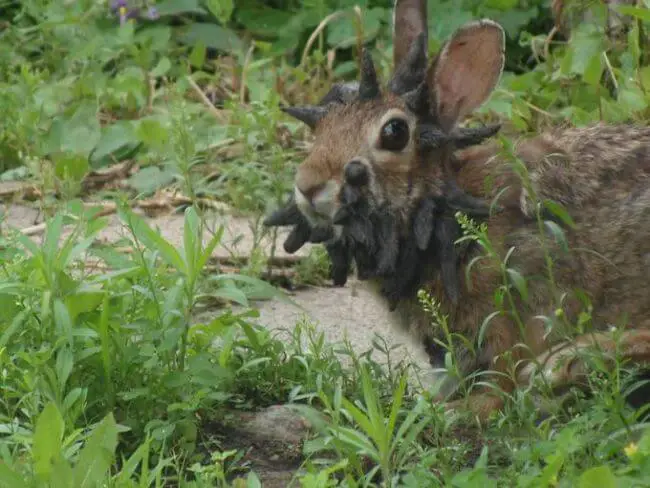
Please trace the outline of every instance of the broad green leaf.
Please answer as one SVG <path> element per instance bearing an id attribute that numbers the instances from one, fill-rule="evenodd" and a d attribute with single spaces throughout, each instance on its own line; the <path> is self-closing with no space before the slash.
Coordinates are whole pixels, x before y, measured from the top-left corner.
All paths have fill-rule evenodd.
<path id="1" fill-rule="evenodd" d="M 97 107 L 95 103 L 86 102 L 80 105 L 71 118 L 64 122 L 63 132 L 61 133 L 60 152 L 69 152 L 87 158 L 99 141 L 101 136 L 100 124 L 97 115 Z"/>
<path id="2" fill-rule="evenodd" d="M 539 17 L 539 12 L 538 8 L 533 6 L 533 7 L 526 9 L 518 9 L 516 8 L 503 10 L 495 9 L 484 9 L 482 13 L 487 17 L 492 19 L 501 25 L 509 37 L 515 39 L 519 38 L 521 30 L 531 21 Z"/>
<path id="3" fill-rule="evenodd" d="M 558 244 L 559 244 L 563 251 L 568 252 L 568 243 L 564 232 L 561 227 L 554 222 L 549 220 L 544 221 L 544 226 L 547 230 L 553 237 Z"/>
<path id="4" fill-rule="evenodd" d="M 147 222 L 141 217 L 128 210 L 125 212 L 121 210 L 119 212 L 121 219 L 131 225 L 136 238 L 142 241 L 149 249 L 158 251 L 167 263 L 183 273 L 187 273 L 185 263 L 177 249 L 160 235 L 158 232 L 151 228 Z"/>
<path id="5" fill-rule="evenodd" d="M 74 486 L 73 469 L 67 460 L 62 457 L 55 459 L 52 467 L 52 471 L 49 488 L 69 488 Z"/>
<path id="6" fill-rule="evenodd" d="M 618 102 L 621 108 L 632 113 L 643 111 L 647 108 L 648 104 L 647 98 L 643 91 L 635 85 L 629 82 L 626 86 L 621 87 L 618 94 Z"/>
<path id="7" fill-rule="evenodd" d="M 2 335 L 0 337 L 0 349 L 4 348 L 9 342 L 15 333 L 22 328 L 23 325 L 28 316 L 31 315 L 32 311 L 28 309 L 22 311 L 15 315 L 9 326 L 4 328 Z"/>
<path id="8" fill-rule="evenodd" d="M 215 298 L 220 298 L 224 300 L 234 302 L 242 306 L 247 307 L 249 306 L 248 298 L 244 292 L 234 286 L 225 286 L 211 293 Z"/>
<path id="9" fill-rule="evenodd" d="M 135 450 L 122 466 L 119 473 L 116 478 L 117 486 L 127 486 L 127 482 L 136 472 L 136 470 L 140 464 L 145 462 L 150 447 L 148 438 Z M 143 471 L 147 468 L 143 467 Z"/>
<path id="10" fill-rule="evenodd" d="M 478 336 L 477 341 L 479 348 L 483 345 L 484 338 L 490 323 L 492 319 L 500 315 L 501 315 L 501 311 L 497 310 L 490 313 L 483 321 L 480 327 Z"/>
<path id="11" fill-rule="evenodd" d="M 167 147 L 170 137 L 169 129 L 163 125 L 160 121 L 154 118 L 147 118 L 139 121 L 136 126 L 135 133 L 141 142 L 158 150 L 163 150 Z"/>
<path id="12" fill-rule="evenodd" d="M 615 10 L 622 14 L 631 16 L 646 22 L 650 22 L 650 9 L 646 8 L 637 7 L 629 5 L 620 5 L 613 5 L 614 10 Z"/>
<path id="13" fill-rule="evenodd" d="M 206 47 L 204 43 L 200 40 L 195 43 L 193 48 L 189 57 L 190 64 L 195 68 L 199 69 L 203 67 L 205 63 L 206 55 Z"/>
<path id="14" fill-rule="evenodd" d="M 24 313 L 23 306 L 21 306 L 20 301 L 17 296 L 21 287 L 17 287 L 13 290 L 6 286 L 6 291 L 1 289 L 2 287 L 0 284 L 0 323 L 3 324 L 3 328 L 7 327 L 7 324 L 11 323 L 18 317 Z M 7 284 L 11 286 L 11 283 Z M 0 339 L 0 345 L 2 342 Z"/>
<path id="15" fill-rule="evenodd" d="M 75 486 L 82 488 L 86 488 L 102 486 L 105 481 L 113 460 L 118 438 L 118 428 L 112 413 L 109 413 L 95 428 L 79 454 L 78 460 L 74 470 Z"/>
<path id="16" fill-rule="evenodd" d="M 352 15 L 345 15 L 332 22 L 328 27 L 327 41 L 330 46 L 336 46 L 339 48 L 348 48 L 357 44 L 357 27 L 355 26 L 356 18 Z M 362 20 L 362 31 L 364 40 L 372 39 L 377 35 L 381 27 L 381 22 L 387 18 L 387 11 L 382 8 L 373 8 L 363 13 Z"/>
<path id="17" fill-rule="evenodd" d="M 439 44 L 447 40 L 454 31 L 462 25 L 474 19 L 471 11 L 464 9 L 461 2 L 450 0 L 449 1 L 431 2 L 429 4 L 428 12 L 429 32 L 433 40 Z M 435 46 L 436 49 L 440 46 Z"/>
<path id="18" fill-rule="evenodd" d="M 195 22 L 188 27 L 182 28 L 182 33 L 179 39 L 186 44 L 193 45 L 200 41 L 207 47 L 223 52 L 234 53 L 240 52 L 243 47 L 243 43 L 234 32 L 224 27 L 215 24 Z"/>
<path id="19" fill-rule="evenodd" d="M 129 121 L 120 121 L 101 129 L 101 137 L 97 145 L 91 155 L 91 165 L 95 168 L 109 164 L 114 160 L 120 160 L 121 153 L 127 154 L 137 148 L 140 142 L 136 134 L 134 124 Z"/>
<path id="20" fill-rule="evenodd" d="M 190 206 L 185 210 L 184 229 L 183 237 L 184 239 L 184 244 L 183 248 L 186 267 L 190 279 L 192 280 L 196 279 L 196 274 L 200 273 L 200 269 L 197 270 L 195 266 L 203 236 L 200 233 L 199 218 L 194 207 Z"/>
<path id="21" fill-rule="evenodd" d="M 47 480 L 51 474 L 52 466 L 56 459 L 62 456 L 62 441 L 64 433 L 64 421 L 55 403 L 49 402 L 45 407 L 37 419 L 34 434 L 32 450 L 32 457 L 36 474 Z"/>
<path id="22" fill-rule="evenodd" d="M 196 265 L 198 269 L 202 270 L 206 265 L 216 247 L 221 241 L 225 228 L 224 226 L 220 226 L 203 250 L 202 256 L 201 254 Z"/>
<path id="23" fill-rule="evenodd" d="M 72 331 L 73 327 L 73 323 L 67 308 L 65 304 L 59 299 L 55 297 L 53 305 L 54 319 L 56 326 L 57 333 L 67 338 L 70 345 L 72 344 L 73 338 Z"/>
<path id="24" fill-rule="evenodd" d="M 66 267 L 73 263 L 77 259 L 82 257 L 83 253 L 95 243 L 95 235 L 91 235 L 90 237 L 77 241 L 70 238 L 67 240 L 66 244 L 61 250 L 59 258 L 59 266 Z"/>
<path id="25" fill-rule="evenodd" d="M 266 299 L 275 298 L 297 306 L 299 305 L 292 300 L 284 293 L 279 289 L 261 279 L 232 273 L 234 274 L 228 274 L 213 276 L 209 279 L 218 283 L 231 281 L 252 285 L 252 289 L 247 289 L 246 294 L 249 298 L 253 297 L 256 299 Z"/>
<path id="26" fill-rule="evenodd" d="M 282 35 L 284 26 L 292 19 L 292 13 L 288 11 L 277 9 L 260 3 L 257 4 L 249 3 L 246 8 L 238 9 L 235 15 L 238 22 L 245 26 L 247 30 L 255 37 L 269 37 L 276 38 Z M 275 48 L 275 46 L 270 47 Z"/>
<path id="27" fill-rule="evenodd" d="M 59 242 L 61 237 L 63 225 L 63 217 L 62 213 L 57 213 L 53 218 L 47 221 L 47 227 L 45 232 L 45 236 L 42 247 L 42 251 L 48 261 L 52 263 L 56 260 L 56 256 L 58 249 Z"/>
<path id="28" fill-rule="evenodd" d="M 81 397 L 85 402 L 86 394 L 87 390 L 80 388 L 74 388 L 66 395 L 63 401 L 63 407 L 66 411 L 74 406 Z M 85 352 L 88 353 L 88 351 Z"/>
<path id="29" fill-rule="evenodd" d="M 215 16 L 219 23 L 223 25 L 227 24 L 230 20 L 234 9 L 234 0 L 205 0 L 206 6 L 211 13 Z"/>
<path id="30" fill-rule="evenodd" d="M 543 203 L 547 210 L 549 210 L 552 214 L 561 219 L 564 224 L 572 228 L 575 228 L 576 224 L 570 215 L 562 205 L 552 200 L 546 199 Z"/>
<path id="31" fill-rule="evenodd" d="M 568 74 L 572 73 L 584 76 L 591 63 L 594 63 L 593 58 L 596 56 L 600 57 L 604 49 L 604 41 L 598 30 L 594 25 L 588 24 L 580 24 L 574 31 L 567 51 L 562 63 L 562 69 L 564 73 Z M 592 66 L 591 70 L 596 70 Z"/>
<path id="32" fill-rule="evenodd" d="M 161 23 L 147 26 L 147 28 L 138 30 L 135 36 L 136 43 L 144 45 L 152 51 L 160 53 L 168 51 L 171 47 L 170 45 L 172 38 L 172 28 Z M 156 7 L 160 15 L 160 3 L 156 2 Z M 205 11 L 200 12 L 205 14 Z"/>
<path id="33" fill-rule="evenodd" d="M 72 320 L 74 321 L 81 314 L 90 312 L 96 310 L 102 301 L 105 294 L 104 292 L 99 290 L 95 291 L 81 291 L 65 298 L 65 302 Z"/>
<path id="34" fill-rule="evenodd" d="M 151 70 L 150 74 L 153 78 L 164 76 L 168 72 L 171 67 L 171 62 L 168 57 L 164 56 L 159 60 L 157 65 Z"/>
<path id="35" fill-rule="evenodd" d="M 524 301 L 528 301 L 528 291 L 526 282 L 523 276 L 517 271 L 511 268 L 507 268 L 507 273 L 510 279 Z"/>
<path id="36" fill-rule="evenodd" d="M 72 371 L 74 363 L 74 359 L 72 351 L 69 347 L 62 347 L 58 352 L 56 360 L 56 370 L 58 382 L 58 385 L 61 390 L 64 390 L 68 379 Z"/>
<path id="37" fill-rule="evenodd" d="M 615 476 L 608 465 L 604 465 L 602 466 L 594 467 L 584 472 L 580 477 L 579 484 L 579 488 L 617 488 L 618 484 Z"/>
<path id="38" fill-rule="evenodd" d="M 23 477 L 17 472 L 4 462 L 0 461 L 0 488 L 29 488 L 29 486 Z"/>
<path id="39" fill-rule="evenodd" d="M 200 6 L 199 0 L 164 0 L 160 2 L 156 2 L 156 7 L 160 16 L 173 16 L 184 13 L 193 13 L 204 14 L 208 13 Z"/>
<path id="40" fill-rule="evenodd" d="M 353 419 L 364 432 L 369 435 L 372 435 L 373 431 L 373 425 L 368 415 L 355 405 L 346 398 L 343 397 L 341 400 L 343 406 L 347 412 L 351 415 Z"/>
<path id="41" fill-rule="evenodd" d="M 261 480 L 259 478 L 255 473 L 254 471 L 250 471 L 248 475 L 246 480 L 246 484 L 247 488 L 262 488 Z"/>
<path id="42" fill-rule="evenodd" d="M 599 51 L 598 53 L 594 54 L 588 62 L 585 68 L 583 75 L 583 80 L 587 83 L 594 86 L 599 84 L 601 77 L 603 69 L 603 64 L 602 53 Z"/>
<path id="43" fill-rule="evenodd" d="M 519 4 L 519 0 L 488 0 L 484 2 L 484 6 L 488 8 L 498 9 L 504 11 L 516 8 Z"/>
<path id="44" fill-rule="evenodd" d="M 156 191 L 169 185 L 175 181 L 176 172 L 173 168 L 166 166 L 162 169 L 156 166 L 147 166 L 139 171 L 129 178 L 128 183 L 142 195 L 144 196 L 152 194 Z"/>

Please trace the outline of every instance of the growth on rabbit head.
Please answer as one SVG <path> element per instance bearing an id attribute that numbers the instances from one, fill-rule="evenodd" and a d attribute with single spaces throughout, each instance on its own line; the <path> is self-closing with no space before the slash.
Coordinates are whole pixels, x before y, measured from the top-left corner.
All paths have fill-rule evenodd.
<path id="1" fill-rule="evenodd" d="M 370 54 L 364 49 L 361 61 L 361 77 L 356 89 L 340 85 L 333 88 L 320 106 L 284 107 L 285 112 L 307 124 L 313 131 L 315 138 L 311 151 L 298 168 L 294 186 L 294 198 L 298 208 L 312 226 L 336 226 L 344 221 L 344 208 L 350 197 L 360 193 L 371 208 L 398 215 L 403 224 L 421 196 L 444 193 L 445 183 L 453 177 L 449 159 L 454 150 L 481 142 L 498 131 L 498 125 L 471 130 L 458 128 L 457 123 L 479 106 L 488 98 L 498 82 L 504 65 L 504 34 L 500 25 L 488 20 L 468 23 L 457 30 L 432 61 L 428 64 L 426 7 L 425 0 L 396 0 L 393 22 L 393 51 L 394 73 L 385 87 L 380 86 Z"/>

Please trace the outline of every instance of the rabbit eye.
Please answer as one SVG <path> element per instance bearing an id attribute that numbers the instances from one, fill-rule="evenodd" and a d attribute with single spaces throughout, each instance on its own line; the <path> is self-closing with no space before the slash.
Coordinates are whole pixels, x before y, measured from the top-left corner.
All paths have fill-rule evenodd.
<path id="1" fill-rule="evenodd" d="M 382 149 L 393 151 L 400 151 L 409 143 L 409 128 L 407 122 L 400 118 L 394 118 L 386 122 L 381 129 L 380 136 L 380 144 Z"/>

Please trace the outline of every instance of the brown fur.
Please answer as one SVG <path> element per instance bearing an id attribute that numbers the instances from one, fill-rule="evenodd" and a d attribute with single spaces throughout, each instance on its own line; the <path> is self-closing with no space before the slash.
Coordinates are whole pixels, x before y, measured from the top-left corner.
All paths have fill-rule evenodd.
<path id="1" fill-rule="evenodd" d="M 516 387 L 509 374 L 515 364 L 521 366 L 518 381 L 529 382 L 535 361 L 546 366 L 543 371 L 555 387 L 578 380 L 585 370 L 568 351 L 596 344 L 612 353 L 615 345 L 609 331 L 566 340 L 575 331 L 562 329 L 562 323 L 575 323 L 582 304 L 573 291 L 582 290 L 592 302 L 595 329 L 604 331 L 627 315 L 627 323 L 635 328 L 622 338 L 622 356 L 645 363 L 650 355 L 650 289 L 646 286 L 650 263 L 650 128 L 625 125 L 558 129 L 516 144 L 516 153 L 527 168 L 534 192 L 539 200 L 552 200 L 563 205 L 575 222 L 575 228 L 565 228 L 569 249 L 568 253 L 548 235 L 541 236 L 531 198 L 512 165 L 494 143 L 458 151 L 453 157 L 450 143 L 428 152 L 419 149 L 417 133 L 412 130 L 420 122 L 400 97 L 387 93 L 369 102 L 354 102 L 333 108 L 316 126 L 314 147 L 297 171 L 296 191 L 310 198 L 331 185 L 343 186 L 345 164 L 354 159 L 364 161 L 371 176 L 364 195 L 376 209 L 399 216 L 401 237 L 409 237 L 409 220 L 422 196 L 444 196 L 444 181 L 454 180 L 465 193 L 490 200 L 499 195 L 500 210 L 487 219 L 488 236 L 501 261 L 513 247 L 508 264 L 528 280 L 529 298 L 527 304 L 512 291 L 522 326 L 508 314 L 497 315 L 489 324 L 477 356 L 461 351 L 459 358 L 463 371 L 494 370 L 493 380 L 504 392 Z M 503 66 L 502 35 L 495 24 L 481 22 L 462 27 L 433 61 L 426 79 L 432 105 L 431 120 L 449 134 L 458 120 L 482 103 L 494 86 Z M 431 272 L 424 272 L 420 284 L 440 302 L 453 331 L 475 342 L 484 319 L 495 311 L 494 292 L 503 282 L 498 262 L 482 259 L 466 277 L 467 264 L 481 252 L 473 249 L 461 258 L 461 298 L 456 306 L 446 299 L 440 275 L 431 262 L 421 264 Z M 431 325 L 431 316 L 421 308 L 415 295 L 401 301 L 395 312 L 406 329 L 425 343 L 440 336 Z M 403 54 L 427 22 L 415 23 L 414 8 L 424 8 L 419 0 L 396 1 L 395 48 Z M 412 132 L 409 144 L 401 151 L 382 151 L 377 144 L 379 132 L 389 110 L 410 123 Z M 481 419 L 502 405 L 500 396 L 485 388 L 471 396 L 469 406 Z M 550 334 L 539 315 L 553 316 L 561 300 L 567 322 L 560 321 Z M 548 284 L 545 245 L 552 256 L 556 294 Z M 569 357 L 569 363 L 555 372 L 550 369 Z M 565 347 L 555 354 L 548 353 L 553 346 L 564 343 Z M 311 212 L 308 203 L 302 202 L 301 211 Z M 408 12 L 408 21 L 398 22 L 403 12 Z M 480 44 L 481 58 L 472 55 Z M 463 76 L 453 76 L 461 67 Z M 421 19 L 426 19 L 426 12 L 420 11 Z M 331 203 L 340 206 L 337 196 Z M 400 33 L 398 28 L 413 30 Z"/>

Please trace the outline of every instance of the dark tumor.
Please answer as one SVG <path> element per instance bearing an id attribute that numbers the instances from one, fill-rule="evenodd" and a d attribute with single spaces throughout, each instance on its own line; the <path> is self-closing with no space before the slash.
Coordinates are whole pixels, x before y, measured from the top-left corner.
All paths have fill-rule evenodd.
<path id="1" fill-rule="evenodd" d="M 458 209 L 475 218 L 486 215 L 485 205 L 479 200 L 465 194 L 453 185 L 448 185 L 449 195 L 423 198 L 413 212 L 411 221 L 406 232 L 401 232 L 399 220 L 386 208 L 372 209 L 358 188 L 345 184 L 342 190 L 342 206 L 334 219 L 344 227 L 341 236 L 334 237 L 332 229 L 309 229 L 305 219 L 294 211 L 292 202 L 274 213 L 265 221 L 265 225 L 295 225 L 284 245 L 287 252 L 294 252 L 306 242 L 324 242 L 331 261 L 331 276 L 336 286 L 343 286 L 354 262 L 359 280 L 379 278 L 382 284 L 381 291 L 389 303 L 390 308 L 394 309 L 400 300 L 414 296 L 426 275 L 438 272 L 448 299 L 456 304 L 460 296 L 459 257 L 455 243 L 462 233 L 454 215 Z"/>

